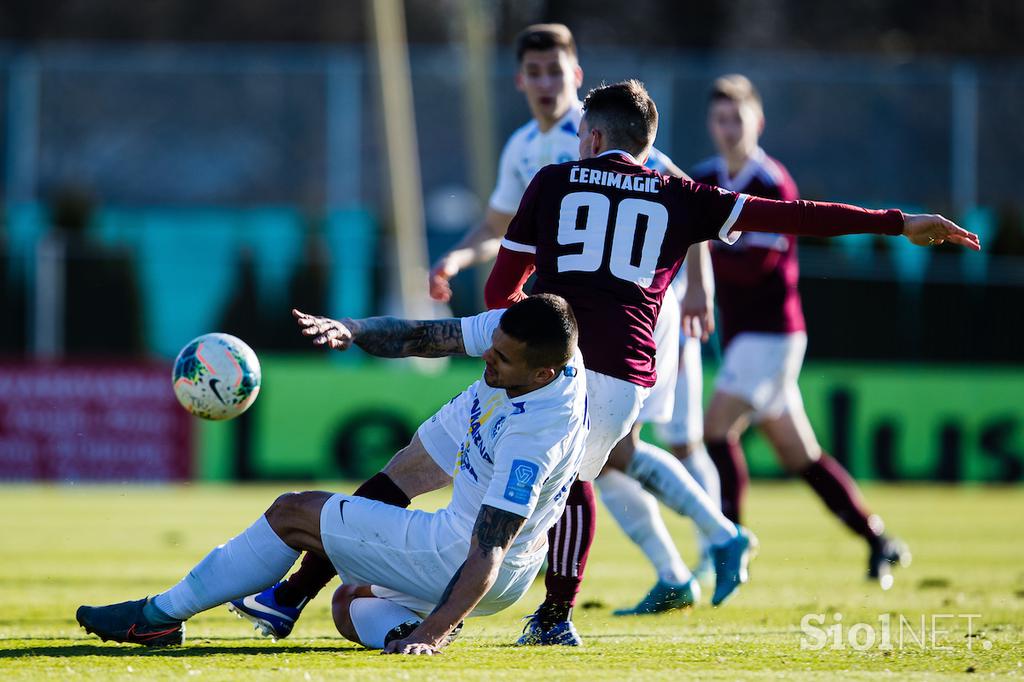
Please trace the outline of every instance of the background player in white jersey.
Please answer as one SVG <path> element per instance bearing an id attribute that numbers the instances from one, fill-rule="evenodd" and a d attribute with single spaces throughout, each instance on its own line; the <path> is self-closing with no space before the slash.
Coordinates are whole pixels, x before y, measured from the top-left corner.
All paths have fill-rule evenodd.
<path id="1" fill-rule="evenodd" d="M 582 113 L 577 93 L 584 76 L 577 60 L 575 42 L 568 28 L 557 23 L 528 26 L 517 39 L 517 88 L 525 94 L 533 119 L 513 133 L 502 151 L 496 187 L 489 200 L 484 220 L 433 266 L 429 280 L 430 296 L 445 302 L 451 297 L 449 279 L 464 269 L 493 259 L 530 180 L 545 165 L 574 160 L 578 157 L 578 129 Z M 534 619 L 548 636 L 520 639 L 521 643 L 580 643 L 568 619 L 580 586 L 594 531 L 595 501 L 586 475 L 571 491 L 564 527 L 561 523 L 552 530 L 546 598 Z M 596 481 L 606 504 L 625 532 L 640 546 L 670 588 L 655 601 L 666 606 L 686 606 L 699 597 L 699 588 L 669 537 L 654 499 L 628 478 L 611 474 Z M 665 366 L 661 379 L 643 406 L 637 425 L 617 447 L 629 457 L 634 449 L 654 447 L 639 440 L 639 423 L 665 421 L 671 416 L 678 354 L 678 311 L 670 310 L 670 319 L 658 320 L 659 355 Z M 653 148 L 644 163 L 653 169 L 678 176 L 685 175 L 666 157 Z M 685 311 L 688 316 L 706 319 L 712 314 L 706 308 Z M 684 469 L 670 468 L 661 474 L 666 477 L 689 477 Z M 680 480 L 674 488 L 682 493 L 693 489 L 691 480 Z M 695 300 L 700 300 L 700 269 L 694 286 Z M 670 291 L 666 309 L 678 306 Z M 680 500 L 663 500 L 678 509 Z M 707 247 L 694 246 L 694 255 Z"/>
<path id="2" fill-rule="evenodd" d="M 262 589 L 280 579 L 304 550 L 328 557 L 345 583 L 334 596 L 333 615 L 340 634 L 354 641 L 394 653 L 435 653 L 448 643 L 465 618 L 496 613 L 517 601 L 531 584 L 545 556 L 547 530 L 561 514 L 569 487 L 578 474 L 588 430 L 586 382 L 573 314 L 565 300 L 553 295 L 531 298 L 507 309 L 456 320 L 416 322 L 385 318 L 338 321 L 294 312 L 303 332 L 318 344 L 343 351 L 354 343 L 367 352 L 385 357 L 469 355 L 485 359 L 483 376 L 421 426 L 409 447 L 399 453 L 385 471 L 410 496 L 454 481 L 451 503 L 435 513 L 408 510 L 356 496 L 315 491 L 282 495 L 244 532 L 213 550 L 176 585 L 153 598 L 100 607 L 79 607 L 78 622 L 104 639 L 150 645 L 181 644 L 184 639 L 184 621 L 202 611 Z"/>

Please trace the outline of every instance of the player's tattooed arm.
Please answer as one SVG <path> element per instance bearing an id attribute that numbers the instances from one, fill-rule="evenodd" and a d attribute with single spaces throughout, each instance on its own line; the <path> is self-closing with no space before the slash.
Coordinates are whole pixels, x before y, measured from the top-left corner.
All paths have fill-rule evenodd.
<path id="1" fill-rule="evenodd" d="M 508 549 L 527 521 L 524 517 L 486 505 L 482 505 L 475 524 L 468 557 L 453 576 L 430 615 L 405 639 L 389 643 L 384 653 L 423 653 L 423 647 L 429 648 L 430 653 L 435 653 L 447 644 L 449 634 L 468 616 L 495 582 L 502 562 Z"/>
<path id="2" fill-rule="evenodd" d="M 487 505 L 482 505 L 473 530 L 473 540 L 476 546 L 476 550 L 485 556 L 499 548 L 503 553 L 507 550 L 526 522 L 525 517 Z"/>
<path id="3" fill-rule="evenodd" d="M 352 331 L 354 343 L 368 353 L 383 357 L 441 357 L 465 353 L 461 323 L 459 319 L 453 318 L 438 320 L 413 321 L 390 317 L 375 317 L 362 319 L 346 319 L 342 321 Z"/>
<path id="4" fill-rule="evenodd" d="M 340 320 L 310 315 L 293 309 L 293 314 L 303 334 L 312 337 L 314 345 L 323 345 L 336 350 L 347 350 L 353 343 L 372 355 L 393 358 L 414 356 L 423 357 L 440 357 L 466 354 L 460 320 L 455 318 L 417 321 L 388 317 L 378 317 L 358 319 L 344 318 Z"/>

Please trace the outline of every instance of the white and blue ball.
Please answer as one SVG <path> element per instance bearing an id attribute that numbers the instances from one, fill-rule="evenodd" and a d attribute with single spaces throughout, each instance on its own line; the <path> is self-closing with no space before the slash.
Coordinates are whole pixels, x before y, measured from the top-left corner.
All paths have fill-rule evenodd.
<path id="1" fill-rule="evenodd" d="M 237 337 L 222 333 L 210 333 L 195 338 L 182 349 L 175 360 L 172 377 L 174 391 L 180 403 L 193 415 L 210 420 L 228 420 L 241 414 L 256 400 L 261 384 L 261 370 L 258 358 L 252 349 Z"/>

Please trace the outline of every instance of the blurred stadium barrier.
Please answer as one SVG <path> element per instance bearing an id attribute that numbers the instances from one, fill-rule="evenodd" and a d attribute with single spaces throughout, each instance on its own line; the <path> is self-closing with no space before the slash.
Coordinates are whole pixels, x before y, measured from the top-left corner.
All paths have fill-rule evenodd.
<path id="1" fill-rule="evenodd" d="M 1024 369 L 1005 371 L 947 368 L 914 368 L 871 365 L 816 363 L 806 366 L 800 381 L 809 415 L 826 449 L 846 464 L 857 478 L 896 481 L 914 480 L 1012 482 L 1024 480 L 1024 418 L 1014 406 L 1024 382 Z M 445 374 L 429 377 L 380 364 L 356 368 L 329 366 L 319 360 L 282 358 L 263 361 L 266 390 L 244 418 L 250 446 L 249 465 L 255 478 L 274 479 L 345 478 L 360 479 L 376 473 L 397 449 L 405 446 L 420 423 L 431 416 L 440 404 L 480 376 L 476 363 L 454 363 Z M 221 424 L 205 423 L 200 424 L 199 448 L 200 474 L 207 479 L 232 478 L 238 433 Z M 755 438 L 747 445 L 752 474 L 761 478 L 783 475 L 767 445 Z M 713 387 L 714 372 L 708 373 L 705 389 Z"/>

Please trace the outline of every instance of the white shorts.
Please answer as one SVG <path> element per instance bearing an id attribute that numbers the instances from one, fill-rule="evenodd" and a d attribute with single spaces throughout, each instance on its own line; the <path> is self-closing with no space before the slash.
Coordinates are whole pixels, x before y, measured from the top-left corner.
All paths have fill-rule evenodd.
<path id="1" fill-rule="evenodd" d="M 650 393 L 651 389 L 587 369 L 588 410 L 590 421 L 590 430 L 586 443 L 586 450 L 580 470 L 579 479 L 585 481 L 592 481 L 599 475 L 607 460 L 611 450 L 630 430 L 637 419 L 642 405 Z"/>
<path id="2" fill-rule="evenodd" d="M 666 423 L 672 418 L 676 393 L 676 385 L 679 359 L 680 314 L 680 303 L 673 288 L 669 286 L 666 290 L 654 332 L 654 338 L 656 345 L 656 362 L 657 382 L 642 405 L 638 420 L 645 423 Z"/>
<path id="3" fill-rule="evenodd" d="M 777 418 L 792 407 L 802 403 L 797 382 L 807 344 L 807 337 L 805 332 L 789 333 L 741 333 L 733 339 L 726 350 L 716 382 L 716 390 L 742 399 L 751 405 L 755 413 L 755 419 L 760 421 Z"/>
<path id="4" fill-rule="evenodd" d="M 681 343 L 678 372 L 675 388 L 674 407 L 671 420 L 658 426 L 658 434 L 668 445 L 677 446 L 703 441 L 703 377 L 701 353 L 701 343 L 699 339 L 687 337 Z"/>
<path id="5" fill-rule="evenodd" d="M 438 602 L 452 577 L 466 559 L 469 548 L 469 538 L 453 529 L 444 511 L 432 513 L 401 508 L 356 496 L 336 494 L 327 500 L 321 512 L 320 536 L 326 552 L 344 584 L 371 585 L 374 595 L 393 601 L 421 615 L 427 615 Z M 496 582 L 470 615 L 475 616 L 490 615 L 515 603 L 530 587 L 545 558 L 545 552 L 539 551 L 522 557 L 506 558 L 499 570 Z"/>

